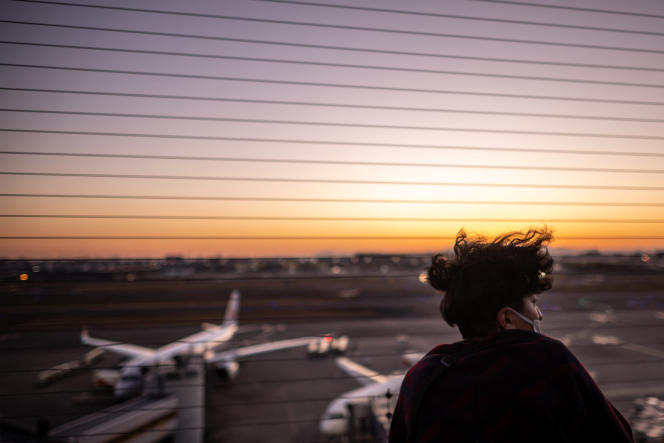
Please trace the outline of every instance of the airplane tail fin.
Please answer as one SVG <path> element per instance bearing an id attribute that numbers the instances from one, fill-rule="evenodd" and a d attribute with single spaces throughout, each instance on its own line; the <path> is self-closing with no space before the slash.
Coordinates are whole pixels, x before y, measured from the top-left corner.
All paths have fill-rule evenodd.
<path id="1" fill-rule="evenodd" d="M 89 338 L 89 333 L 88 328 L 89 327 L 85 326 L 81 328 L 80 339 L 83 344 L 87 344 L 87 342 Z"/>
<path id="2" fill-rule="evenodd" d="M 240 298 L 240 292 L 237 290 L 233 290 L 230 297 L 228 305 L 226 309 L 223 321 L 223 326 L 227 326 L 233 324 L 237 325 L 238 321 L 239 310 Z"/>

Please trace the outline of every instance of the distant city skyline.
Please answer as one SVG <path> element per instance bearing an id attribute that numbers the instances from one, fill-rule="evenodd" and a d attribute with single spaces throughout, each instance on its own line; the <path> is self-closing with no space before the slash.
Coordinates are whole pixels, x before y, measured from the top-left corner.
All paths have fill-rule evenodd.
<path id="1" fill-rule="evenodd" d="M 428 253 L 448 249 L 460 228 L 487 236 L 546 225 L 554 229 L 554 249 L 627 251 L 664 249 L 664 31 L 664 3 L 648 0 L 628 2 L 590 0 L 531 3 L 467 0 L 406 4 L 396 1 L 293 2 L 272 0 L 166 2 L 151 0 L 141 2 L 88 0 L 84 6 L 7 1 L 1 15 L 0 108 L 1 258 L 216 256 L 231 257 L 344 255 L 357 252 Z"/>

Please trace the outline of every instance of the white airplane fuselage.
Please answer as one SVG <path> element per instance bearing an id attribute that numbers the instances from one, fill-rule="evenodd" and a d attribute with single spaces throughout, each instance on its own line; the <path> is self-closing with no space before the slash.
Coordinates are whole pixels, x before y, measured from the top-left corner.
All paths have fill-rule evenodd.
<path id="1" fill-rule="evenodd" d="M 108 340 L 90 337 L 86 328 L 82 331 L 81 336 L 82 343 L 103 347 L 106 351 L 113 352 L 130 358 L 121 365 L 120 374 L 114 385 L 114 391 L 117 397 L 126 397 L 140 392 L 144 384 L 145 375 L 150 371 L 159 371 L 184 368 L 191 356 L 198 356 L 209 357 L 218 346 L 227 342 L 233 337 L 238 328 L 237 324 L 239 309 L 240 296 L 238 291 L 232 291 L 222 325 L 203 324 L 203 330 L 191 335 L 156 349 L 152 349 L 130 344 L 113 342 Z"/>
<path id="2" fill-rule="evenodd" d="M 215 330 L 208 330 L 202 331 L 175 342 L 162 347 L 155 350 L 152 356 L 140 356 L 123 363 L 120 375 L 114 386 L 115 395 L 119 397 L 125 397 L 136 394 L 142 390 L 144 383 L 144 377 L 147 371 L 171 371 L 184 368 L 188 360 L 193 356 L 204 356 L 213 351 L 217 347 L 231 339 L 237 330 L 237 324 L 219 327 Z"/>
<path id="3" fill-rule="evenodd" d="M 350 408 L 360 405 L 371 405 L 372 402 L 383 402 L 391 404 L 393 406 L 400 388 L 404 375 L 397 375 L 387 376 L 385 382 L 381 383 L 377 383 L 359 388 L 345 393 L 330 403 L 321 417 L 319 424 L 319 428 L 320 432 L 327 436 L 334 437 L 345 435 L 349 429 L 349 421 L 351 417 Z"/>

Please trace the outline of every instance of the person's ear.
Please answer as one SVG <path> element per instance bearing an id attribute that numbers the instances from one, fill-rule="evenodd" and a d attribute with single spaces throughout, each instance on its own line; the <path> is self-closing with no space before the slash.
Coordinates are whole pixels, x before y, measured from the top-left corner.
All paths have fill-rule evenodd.
<path id="1" fill-rule="evenodd" d="M 496 319 L 502 330 L 507 330 L 516 329 L 515 318 L 511 310 L 507 307 L 503 307 L 498 311 Z"/>

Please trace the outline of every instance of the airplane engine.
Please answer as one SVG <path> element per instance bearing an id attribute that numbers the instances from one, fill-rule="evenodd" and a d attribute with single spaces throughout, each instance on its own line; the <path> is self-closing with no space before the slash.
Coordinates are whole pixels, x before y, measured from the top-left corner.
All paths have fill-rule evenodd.
<path id="1" fill-rule="evenodd" d="M 225 361 L 217 364 L 216 371 L 218 377 L 224 380 L 232 380 L 236 377 L 239 370 L 239 363 L 235 361 Z"/>

